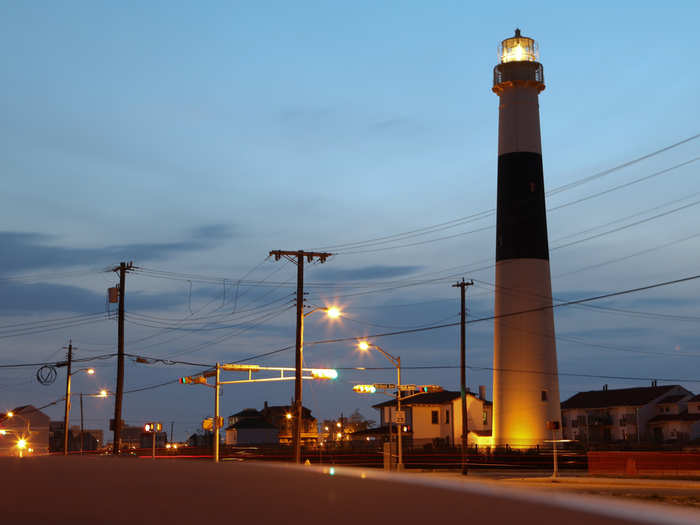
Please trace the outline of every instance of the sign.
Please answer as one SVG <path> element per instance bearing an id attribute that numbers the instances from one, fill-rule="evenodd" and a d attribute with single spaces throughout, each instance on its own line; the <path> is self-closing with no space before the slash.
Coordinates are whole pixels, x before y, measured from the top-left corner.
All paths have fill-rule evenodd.
<path id="1" fill-rule="evenodd" d="M 392 412 L 392 418 L 391 418 L 393 423 L 402 424 L 406 423 L 406 412 L 404 411 L 394 411 L 396 412 Z"/>
<path id="2" fill-rule="evenodd" d="M 207 418 L 202 421 L 202 426 L 203 430 L 212 430 L 213 428 L 213 422 L 214 424 L 213 418 Z"/>
<path id="3" fill-rule="evenodd" d="M 380 390 L 387 389 L 394 389 L 396 388 L 396 384 L 377 383 L 373 385 L 375 388 Z"/>

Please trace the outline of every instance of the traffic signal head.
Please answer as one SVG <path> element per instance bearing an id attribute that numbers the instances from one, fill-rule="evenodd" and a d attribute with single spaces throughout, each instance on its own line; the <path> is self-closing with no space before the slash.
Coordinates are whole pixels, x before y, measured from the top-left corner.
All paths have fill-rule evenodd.
<path id="1" fill-rule="evenodd" d="M 438 385 L 421 385 L 420 387 L 420 391 L 424 393 L 428 393 L 444 391 L 442 387 Z"/>
<path id="2" fill-rule="evenodd" d="M 151 432 L 152 430 L 152 424 L 148 423 L 144 425 L 144 428 L 145 432 Z"/>
<path id="3" fill-rule="evenodd" d="M 182 377 L 179 379 L 179 383 L 182 384 L 190 384 L 193 382 L 191 377 Z"/>
<path id="4" fill-rule="evenodd" d="M 367 394 L 372 394 L 376 393 L 376 389 L 374 385 L 355 385 L 354 387 L 353 385 L 353 390 L 358 393 Z"/>
<path id="5" fill-rule="evenodd" d="M 337 371 L 333 369 L 312 369 L 311 374 L 314 379 L 324 379 L 328 380 L 335 379 L 339 376 L 338 375 Z"/>

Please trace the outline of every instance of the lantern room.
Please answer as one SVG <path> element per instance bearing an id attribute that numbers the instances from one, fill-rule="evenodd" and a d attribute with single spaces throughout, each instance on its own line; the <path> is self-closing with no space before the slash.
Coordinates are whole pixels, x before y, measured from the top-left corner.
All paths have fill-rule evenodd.
<path id="1" fill-rule="evenodd" d="M 536 43 L 533 39 L 521 36 L 520 29 L 516 29 L 513 37 L 503 40 L 499 48 L 499 59 L 501 64 L 513 62 L 536 62 L 539 55 L 538 48 Z"/>

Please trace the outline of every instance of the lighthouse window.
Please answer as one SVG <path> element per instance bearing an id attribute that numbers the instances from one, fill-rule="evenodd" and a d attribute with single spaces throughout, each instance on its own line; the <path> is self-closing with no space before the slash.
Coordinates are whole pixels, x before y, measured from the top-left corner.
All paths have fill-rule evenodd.
<path id="1" fill-rule="evenodd" d="M 541 401 L 547 401 L 547 392 L 546 390 L 542 390 L 541 393 Z"/>

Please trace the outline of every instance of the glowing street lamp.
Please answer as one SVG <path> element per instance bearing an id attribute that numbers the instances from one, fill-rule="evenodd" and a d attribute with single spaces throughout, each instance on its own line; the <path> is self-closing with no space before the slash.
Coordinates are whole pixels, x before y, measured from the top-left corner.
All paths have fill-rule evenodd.
<path id="1" fill-rule="evenodd" d="M 360 351 L 367 352 L 373 348 L 377 350 L 395 366 L 397 370 L 397 389 L 396 393 L 397 403 L 397 413 L 401 413 L 401 359 L 390 354 L 380 347 L 365 340 L 358 340 L 357 347 Z M 398 458 L 397 463 L 397 470 L 403 470 L 402 451 L 402 422 L 397 421 Z"/>
<path id="2" fill-rule="evenodd" d="M 337 319 L 342 316 L 342 312 L 338 306 L 327 306 L 325 307 L 318 307 L 311 310 L 298 316 L 297 334 L 298 338 L 297 345 L 297 349 L 295 360 L 295 389 L 294 408 L 295 416 L 293 428 L 293 439 L 295 459 L 296 463 L 301 464 L 301 431 L 303 422 L 302 405 L 302 388 L 303 380 L 302 376 L 303 356 L 304 324 L 305 318 L 318 311 L 324 311 L 329 319 Z"/>
<path id="3" fill-rule="evenodd" d="M 25 438 L 21 438 L 17 440 L 16 446 L 19 452 L 19 458 L 23 457 L 24 451 L 27 447 L 27 441 Z"/>
<path id="4" fill-rule="evenodd" d="M 64 418 L 64 456 L 68 456 L 68 443 L 69 419 L 71 404 L 70 400 L 71 390 L 71 382 L 72 376 L 80 372 L 84 372 L 88 375 L 94 375 L 96 371 L 92 368 L 87 368 L 79 369 L 71 373 L 71 362 L 69 358 L 66 385 L 65 405 Z M 82 396 L 81 398 L 81 407 L 82 405 Z M 81 439 L 82 437 L 82 430 L 81 432 Z"/>

